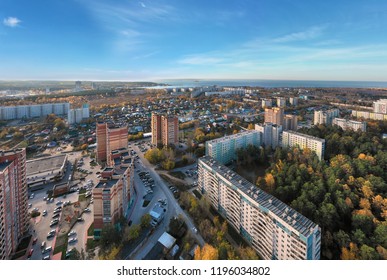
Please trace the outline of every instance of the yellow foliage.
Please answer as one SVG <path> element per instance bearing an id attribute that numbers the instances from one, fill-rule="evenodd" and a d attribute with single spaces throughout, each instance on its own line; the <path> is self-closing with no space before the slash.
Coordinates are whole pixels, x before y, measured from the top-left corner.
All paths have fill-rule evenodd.
<path id="1" fill-rule="evenodd" d="M 198 246 L 195 251 L 194 258 L 196 260 L 217 260 L 218 258 L 218 250 L 212 246 L 206 243 L 203 247 L 204 248 L 201 248 Z"/>
<path id="2" fill-rule="evenodd" d="M 349 249 L 344 247 L 342 249 L 341 259 L 344 260 L 356 260 L 357 258 L 358 250 L 359 252 L 357 245 L 355 243 L 351 242 L 350 243 Z"/>
<path id="3" fill-rule="evenodd" d="M 360 207 L 366 210 L 369 210 L 370 208 L 370 203 L 368 199 L 362 198 L 361 197 L 360 203 Z"/>
<path id="4" fill-rule="evenodd" d="M 358 156 L 358 158 L 363 160 L 367 157 L 366 156 L 364 153 L 360 153 Z"/>
<path id="5" fill-rule="evenodd" d="M 275 180 L 272 174 L 271 173 L 267 173 L 265 176 L 265 181 L 267 186 L 271 189 L 273 189 L 275 185 Z"/>
<path id="6" fill-rule="evenodd" d="M 352 200 L 348 197 L 346 197 L 345 201 L 346 205 L 352 209 L 353 209 L 354 206 L 353 205 Z"/>
<path id="7" fill-rule="evenodd" d="M 367 181 L 366 180 L 365 185 L 362 186 L 362 190 L 364 197 L 368 199 L 372 197 L 373 195 L 373 193 L 371 185 L 369 181 Z"/>

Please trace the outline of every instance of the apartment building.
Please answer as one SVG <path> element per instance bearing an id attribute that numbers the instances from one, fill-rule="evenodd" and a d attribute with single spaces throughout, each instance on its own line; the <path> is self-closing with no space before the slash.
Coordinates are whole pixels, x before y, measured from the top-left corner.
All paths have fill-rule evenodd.
<path id="1" fill-rule="evenodd" d="M 339 116 L 339 110 L 337 109 L 330 109 L 332 110 L 322 111 L 322 110 L 314 112 L 314 125 L 322 124 L 331 125 L 334 118 Z"/>
<path id="2" fill-rule="evenodd" d="M 296 115 L 285 114 L 283 121 L 283 130 L 291 130 L 296 131 L 298 126 L 298 120 Z"/>
<path id="3" fill-rule="evenodd" d="M 371 112 L 367 111 L 362 111 L 352 110 L 352 111 L 351 115 L 356 118 L 370 119 L 375 120 L 387 120 L 387 114 Z"/>
<path id="4" fill-rule="evenodd" d="M 272 103 L 273 103 L 272 99 L 262 99 L 262 108 L 268 108 L 272 107 Z"/>
<path id="5" fill-rule="evenodd" d="M 324 159 L 325 143 L 325 139 L 323 139 L 292 131 L 284 131 L 282 134 L 282 147 L 292 147 L 297 146 L 301 149 L 303 149 L 307 148 L 315 152 L 320 160 Z"/>
<path id="6" fill-rule="evenodd" d="M 313 260 L 320 259 L 321 235 L 321 230 L 318 225 L 314 223 L 305 217 L 273 196 L 264 192 L 258 187 L 249 182 L 211 157 L 206 156 L 198 159 L 198 186 L 203 194 L 206 196 L 211 204 L 227 221 L 256 251 L 263 259 L 296 260 Z"/>
<path id="7" fill-rule="evenodd" d="M 89 105 L 87 104 L 83 104 L 81 108 L 75 109 L 70 109 L 68 112 L 68 122 L 69 124 L 80 123 L 82 120 L 87 119 L 90 117 L 89 109 Z"/>
<path id="8" fill-rule="evenodd" d="M 111 151 L 116 150 L 122 148 L 128 148 L 128 130 L 127 126 L 119 127 L 113 124 L 103 123 L 97 123 L 96 126 L 97 151 L 96 155 L 97 157 L 97 161 L 106 161 L 109 163 L 111 160 Z"/>
<path id="9" fill-rule="evenodd" d="M 298 104 L 298 100 L 299 101 L 298 97 L 289 97 L 289 101 L 290 105 L 295 106 L 299 105 Z"/>
<path id="10" fill-rule="evenodd" d="M 176 116 L 157 114 L 159 113 L 152 113 L 151 121 L 152 141 L 152 145 L 161 145 L 165 146 L 172 145 L 178 145 L 179 128 L 178 123 L 178 119 Z"/>
<path id="11" fill-rule="evenodd" d="M 340 127 L 344 130 L 348 130 L 350 129 L 356 131 L 360 130 L 364 132 L 366 131 L 366 129 L 367 123 L 365 122 L 356 121 L 352 120 L 348 120 L 340 118 L 335 118 L 332 123 L 334 125 L 336 125 Z"/>
<path id="12" fill-rule="evenodd" d="M 277 107 L 285 107 L 286 105 L 286 98 L 283 97 L 279 97 L 276 99 L 277 103 Z"/>
<path id="13" fill-rule="evenodd" d="M 14 106 L 4 106 L 0 107 L 0 120 L 26 119 L 37 117 L 44 117 L 50 114 L 61 115 L 67 115 L 70 108 L 70 103 L 51 103 L 49 104 L 28 105 Z"/>
<path id="14" fill-rule="evenodd" d="M 259 132 L 261 135 L 261 143 L 266 147 L 270 147 L 273 149 L 281 145 L 282 133 L 282 127 L 283 126 L 270 123 L 266 123 L 262 125 L 259 124 L 255 124 L 255 130 Z"/>
<path id="15" fill-rule="evenodd" d="M 15 252 L 20 241 L 24 235 L 28 232 L 29 226 L 29 215 L 27 209 L 28 204 L 27 201 L 28 197 L 27 193 L 26 172 L 26 153 L 25 149 L 16 149 L 18 150 L 0 151 L 0 260 L 10 259 Z"/>
<path id="16" fill-rule="evenodd" d="M 272 109 L 266 108 L 265 107 L 264 122 L 266 123 L 270 123 L 278 125 L 283 125 L 284 113 L 284 108 L 280 108 L 276 107 L 277 108 L 270 108 Z"/>
<path id="17" fill-rule="evenodd" d="M 209 141 L 206 142 L 206 155 L 211 157 L 217 160 L 223 164 L 227 164 L 236 159 L 236 150 L 242 148 L 246 148 L 248 145 L 259 146 L 261 145 L 261 136 L 259 132 L 254 130 L 248 130 L 233 135 L 227 136 Z"/>
<path id="18" fill-rule="evenodd" d="M 131 164 L 127 166 L 106 167 L 101 173 L 101 179 L 93 190 L 94 208 L 94 234 L 95 238 L 99 238 L 103 227 L 109 224 L 115 225 L 121 217 L 127 217 L 128 212 L 128 208 L 133 202 L 133 165 Z"/>
<path id="19" fill-rule="evenodd" d="M 380 100 L 373 102 L 373 107 L 374 113 L 387 114 L 387 99 L 380 99 Z"/>

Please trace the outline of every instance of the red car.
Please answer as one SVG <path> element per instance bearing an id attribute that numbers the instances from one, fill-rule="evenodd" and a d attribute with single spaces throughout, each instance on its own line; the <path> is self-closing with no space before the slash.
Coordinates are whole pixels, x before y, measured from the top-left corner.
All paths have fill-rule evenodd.
<path id="1" fill-rule="evenodd" d="M 37 243 L 38 238 L 36 236 L 33 240 L 32 245 L 33 243 L 33 245 Z"/>

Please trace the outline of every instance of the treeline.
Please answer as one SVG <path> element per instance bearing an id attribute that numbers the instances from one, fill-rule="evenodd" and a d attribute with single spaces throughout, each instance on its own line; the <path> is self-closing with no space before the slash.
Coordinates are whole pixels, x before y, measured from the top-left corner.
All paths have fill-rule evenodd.
<path id="1" fill-rule="evenodd" d="M 264 178 L 259 178 L 256 183 L 319 225 L 322 230 L 322 245 L 321 258 L 326 259 L 387 259 L 387 198 L 387 142 L 376 133 L 362 133 L 350 131 L 344 132 L 336 127 L 317 126 L 303 132 L 327 139 L 327 157 L 330 161 L 319 161 L 314 153 L 307 149 L 300 151 L 297 147 L 286 150 L 278 148 L 274 154 L 274 161 Z"/>

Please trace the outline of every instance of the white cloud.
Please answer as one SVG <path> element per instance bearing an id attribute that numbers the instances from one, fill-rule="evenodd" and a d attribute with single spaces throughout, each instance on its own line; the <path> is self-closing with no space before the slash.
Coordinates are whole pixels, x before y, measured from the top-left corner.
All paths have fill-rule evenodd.
<path id="1" fill-rule="evenodd" d="M 320 36 L 326 28 L 326 26 L 314 26 L 304 31 L 292 33 L 275 39 L 272 41 L 278 43 L 283 43 L 297 41 L 302 41 L 316 38 Z"/>
<path id="2" fill-rule="evenodd" d="M 18 24 L 22 21 L 21 20 L 15 17 L 8 17 L 3 20 L 3 24 L 9 27 L 16 27 L 20 25 Z"/>
<path id="3" fill-rule="evenodd" d="M 143 2 L 139 2 L 140 5 L 144 8 L 146 8 L 146 6 Z"/>

